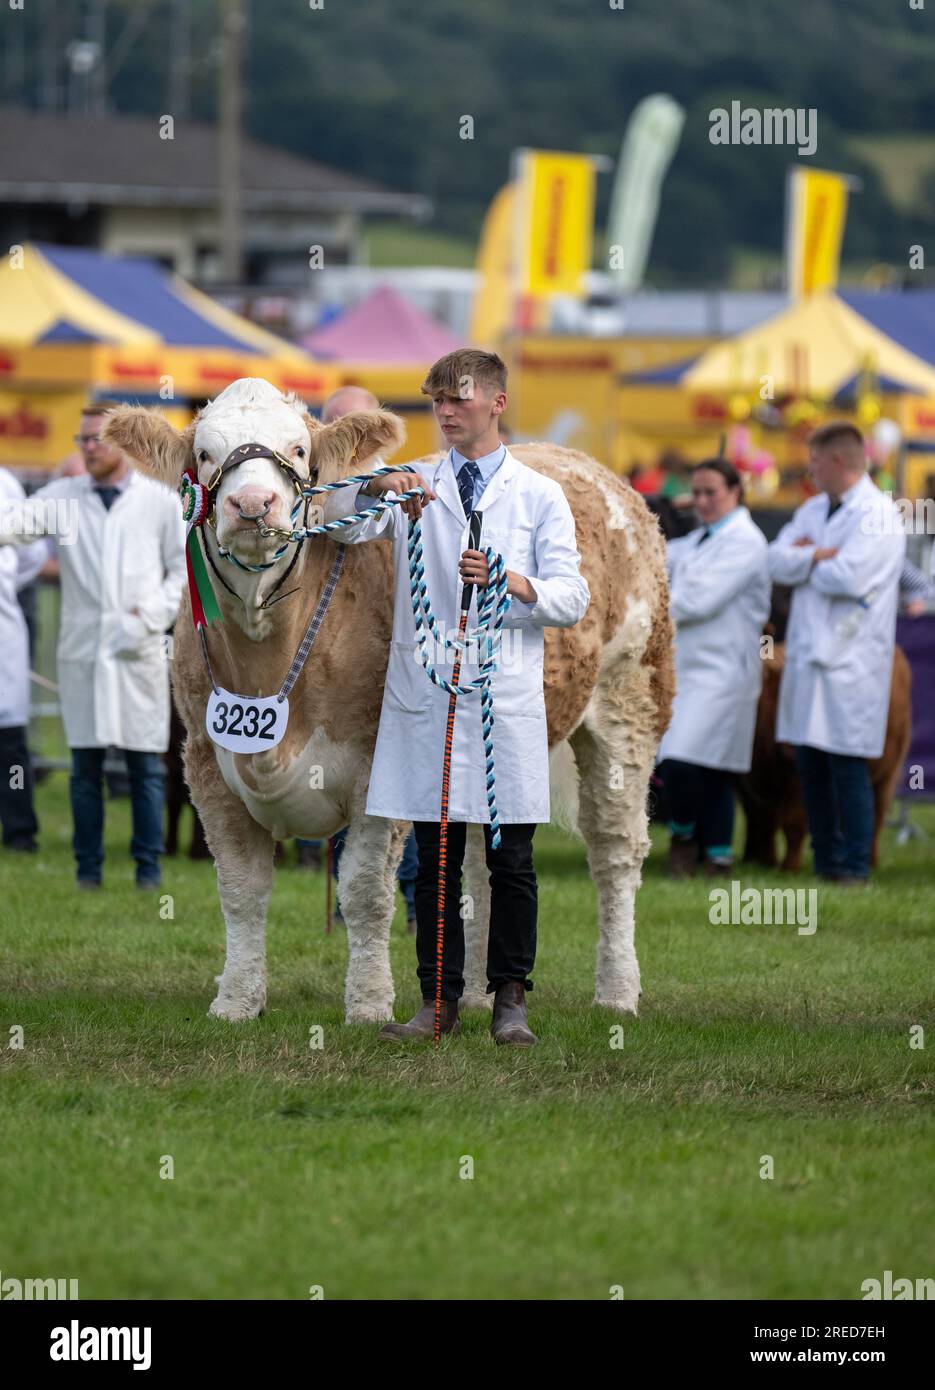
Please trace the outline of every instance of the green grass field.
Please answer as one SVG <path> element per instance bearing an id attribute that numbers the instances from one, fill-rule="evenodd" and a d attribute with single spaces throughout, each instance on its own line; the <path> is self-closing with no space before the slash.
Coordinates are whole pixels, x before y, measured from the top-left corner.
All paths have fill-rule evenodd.
<path id="1" fill-rule="evenodd" d="M 539 831 L 540 949 L 530 1017 L 542 1044 L 531 1051 L 495 1048 L 479 1015 L 437 1054 L 378 1043 L 375 1028 L 343 1026 L 344 932 L 324 936 L 324 875 L 278 868 L 269 932 L 270 1006 L 262 1020 L 232 1028 L 205 1017 L 224 950 L 213 866 L 166 861 L 163 890 L 173 897 L 174 919 L 133 887 L 128 802 L 108 802 L 105 891 L 81 896 L 74 890 L 65 776 L 57 773 L 38 790 L 43 852 L 34 860 L 3 853 L 0 949 L 0 1105 L 2 1112 L 0 1267 L 1 1276 L 78 1278 L 81 1298 L 307 1298 L 315 1285 L 329 1298 L 605 1299 L 621 1284 L 627 1298 L 857 1298 L 866 1277 L 935 1275 L 931 1229 L 935 1213 L 932 1030 L 925 1050 L 910 1048 L 910 1026 L 931 1023 L 933 913 L 929 846 L 885 844 L 885 867 L 867 893 L 821 888 L 817 933 L 800 937 L 794 927 L 711 926 L 706 882 L 666 883 L 658 839 L 639 901 L 638 941 L 644 992 L 641 1019 L 625 1021 L 623 1049 L 610 1047 L 616 1017 L 591 1008 L 597 910 L 580 843 L 549 827 Z M 400 1017 L 416 1004 L 414 953 L 399 900 L 393 945 Z M 311 1026 L 324 1027 L 324 1047 L 309 1049 Z M 775 1178 L 761 1179 L 761 1155 L 773 1156 Z M 16 1024 L 25 1030 L 22 1050 L 7 1045 Z M 174 1161 L 174 1179 L 159 1177 L 166 1154 Z M 781 882 L 741 874 L 744 884 Z"/>

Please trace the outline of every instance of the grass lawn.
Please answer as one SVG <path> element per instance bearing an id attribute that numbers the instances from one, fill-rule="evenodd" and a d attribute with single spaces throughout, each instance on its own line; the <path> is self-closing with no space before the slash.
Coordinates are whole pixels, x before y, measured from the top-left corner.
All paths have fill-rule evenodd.
<path id="1" fill-rule="evenodd" d="M 815 935 L 787 926 L 713 926 L 708 919 L 707 883 L 667 884 L 658 841 L 639 900 L 638 940 L 644 991 L 641 1019 L 624 1021 L 623 1048 L 610 1047 L 616 1017 L 591 1008 L 597 910 L 580 843 L 549 827 L 539 832 L 540 948 L 531 1018 L 542 1045 L 527 1052 L 493 1047 L 486 1017 L 470 1015 L 463 1036 L 434 1053 L 378 1044 L 375 1028 L 343 1026 L 344 933 L 324 934 L 324 875 L 280 867 L 271 911 L 269 1012 L 257 1022 L 231 1027 L 205 1017 L 224 952 L 213 866 L 166 861 L 164 879 L 175 917 L 133 887 L 128 802 L 108 802 L 105 890 L 82 896 L 74 889 L 65 775 L 57 773 L 39 788 L 42 854 L 0 857 L 1 1276 L 78 1278 L 81 1298 L 306 1298 L 319 1285 L 327 1298 L 606 1298 L 620 1284 L 627 1298 L 859 1298 L 864 1278 L 934 1275 L 933 1029 L 924 1050 L 910 1048 L 910 1027 L 931 1024 L 933 912 L 930 845 L 885 843 L 885 867 L 867 893 L 821 888 Z M 414 953 L 399 903 L 393 943 L 399 1017 L 416 1004 Z M 15 1024 L 25 1029 L 21 1051 L 6 1045 Z M 761 1155 L 772 1155 L 775 1178 L 761 1179 Z M 782 880 L 739 874 L 745 884 L 780 885 Z M 323 1048 L 309 1048 L 311 1026 L 324 1028 Z M 935 813 L 917 815 L 935 835 Z M 159 1177 L 170 1155 L 175 1177 Z"/>

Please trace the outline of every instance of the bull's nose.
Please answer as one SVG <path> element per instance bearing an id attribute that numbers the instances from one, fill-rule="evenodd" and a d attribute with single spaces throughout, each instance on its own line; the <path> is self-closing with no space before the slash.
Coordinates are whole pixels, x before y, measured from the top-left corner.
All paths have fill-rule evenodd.
<path id="1" fill-rule="evenodd" d="M 230 495 L 226 498 L 225 507 L 234 519 L 254 520 L 266 517 L 275 501 L 275 492 L 256 486 L 247 486 Z"/>

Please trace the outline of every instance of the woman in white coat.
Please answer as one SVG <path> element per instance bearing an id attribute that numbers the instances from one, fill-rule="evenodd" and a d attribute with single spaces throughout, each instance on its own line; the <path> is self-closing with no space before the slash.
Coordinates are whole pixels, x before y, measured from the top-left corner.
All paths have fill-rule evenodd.
<path id="1" fill-rule="evenodd" d="M 672 721 L 660 747 L 661 772 L 670 810 L 670 872 L 675 878 L 694 874 L 702 859 L 709 875 L 731 871 L 735 776 L 749 770 L 762 675 L 760 643 L 771 603 L 766 541 L 744 505 L 742 479 L 730 463 L 718 459 L 699 464 L 692 472 L 693 505 L 702 526 L 668 545 L 671 611 L 676 627 L 677 686 Z"/>

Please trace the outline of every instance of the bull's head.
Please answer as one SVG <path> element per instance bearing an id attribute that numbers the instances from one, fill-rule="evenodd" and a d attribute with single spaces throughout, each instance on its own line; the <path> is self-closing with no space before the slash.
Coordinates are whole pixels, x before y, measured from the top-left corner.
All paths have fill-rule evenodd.
<path id="1" fill-rule="evenodd" d="M 109 414 L 103 437 L 123 449 L 140 472 L 176 491 L 186 468 L 193 468 L 199 482 L 209 487 L 235 449 L 250 442 L 268 446 L 288 462 L 300 477 L 321 485 L 369 469 L 375 456 L 395 452 L 405 436 L 401 419 L 385 411 L 353 412 L 323 427 L 293 394 L 284 394 L 263 379 L 244 378 L 234 382 L 218 395 L 182 433 L 176 430 L 157 411 L 141 407 L 122 406 Z M 269 564 L 283 544 L 281 535 L 262 536 L 257 522 L 286 531 L 292 529 L 291 513 L 297 499 L 289 474 L 271 458 L 248 458 L 222 475 L 214 495 L 214 524 L 219 545 L 246 566 Z M 282 563 L 291 559 L 291 546 Z"/>

